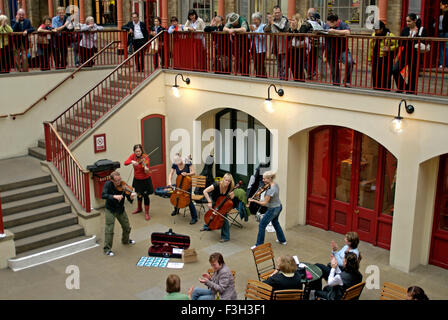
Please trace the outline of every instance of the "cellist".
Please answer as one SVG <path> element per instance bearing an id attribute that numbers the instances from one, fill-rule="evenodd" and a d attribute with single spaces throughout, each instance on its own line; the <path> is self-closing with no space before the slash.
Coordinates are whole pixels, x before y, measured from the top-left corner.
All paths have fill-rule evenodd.
<path id="1" fill-rule="evenodd" d="M 138 208 L 131 214 L 142 212 L 142 197 L 145 205 L 145 220 L 150 220 L 149 212 L 150 202 L 149 195 L 153 193 L 153 186 L 149 167 L 150 163 L 149 157 L 144 153 L 143 148 L 141 144 L 136 144 L 133 148 L 133 153 L 124 163 L 125 166 L 132 164 L 134 168 L 134 179 L 132 185 L 138 195 Z"/>
<path id="2" fill-rule="evenodd" d="M 196 174 L 193 165 L 190 163 L 185 163 L 178 153 L 173 160 L 173 164 L 170 171 L 168 179 L 168 186 L 172 186 L 172 178 L 175 172 L 179 177 L 179 175 L 188 176 L 192 176 Z M 191 199 L 191 195 L 192 189 L 188 190 L 184 190 L 190 193 L 190 199 L 189 208 L 191 215 L 191 219 L 190 224 L 195 224 L 197 221 L 197 214 L 196 207 Z M 171 215 L 174 216 L 179 213 L 179 208 L 175 207 Z"/>
<path id="3" fill-rule="evenodd" d="M 234 197 L 233 189 L 235 185 L 233 177 L 230 173 L 226 173 L 220 182 L 215 182 L 204 190 L 203 193 L 208 202 L 209 209 L 212 209 L 216 204 L 216 200 L 221 196 L 225 196 L 229 195 L 232 200 Z M 221 237 L 220 242 L 226 242 L 230 240 L 230 226 L 228 220 L 224 218 L 224 223 L 221 229 Z M 208 226 L 204 225 L 201 231 L 208 230 Z"/>

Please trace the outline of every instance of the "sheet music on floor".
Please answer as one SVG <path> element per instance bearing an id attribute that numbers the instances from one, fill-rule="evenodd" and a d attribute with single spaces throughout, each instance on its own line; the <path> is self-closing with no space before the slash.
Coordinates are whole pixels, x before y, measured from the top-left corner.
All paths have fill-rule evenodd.
<path id="1" fill-rule="evenodd" d="M 170 262 L 167 264 L 167 268 L 176 269 L 182 269 L 184 267 L 184 263 L 180 262 Z"/>

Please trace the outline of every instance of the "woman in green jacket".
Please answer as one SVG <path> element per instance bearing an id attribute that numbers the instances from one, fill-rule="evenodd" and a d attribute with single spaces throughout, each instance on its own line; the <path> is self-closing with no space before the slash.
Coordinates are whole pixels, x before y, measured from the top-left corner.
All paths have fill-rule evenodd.
<path id="1" fill-rule="evenodd" d="M 392 80 L 391 78 L 394 61 L 395 51 L 398 47 L 398 40 L 389 39 L 394 36 L 381 20 L 379 26 L 375 28 L 375 32 L 372 34 L 372 38 L 369 42 L 369 50 L 368 61 L 371 62 L 372 72 L 372 85 L 374 89 L 381 90 L 390 90 L 392 85 Z"/>

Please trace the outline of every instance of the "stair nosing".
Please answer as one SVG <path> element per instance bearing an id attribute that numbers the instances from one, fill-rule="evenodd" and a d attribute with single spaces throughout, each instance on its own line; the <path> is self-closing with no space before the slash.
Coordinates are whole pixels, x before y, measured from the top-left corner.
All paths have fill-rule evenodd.
<path id="1" fill-rule="evenodd" d="M 65 227 L 56 229 L 29 237 L 23 238 L 16 241 L 15 242 L 16 248 L 31 244 L 40 241 L 47 239 L 50 239 L 59 235 L 62 235 L 71 232 L 82 230 L 84 231 L 83 227 L 78 224 L 77 224 Z"/>

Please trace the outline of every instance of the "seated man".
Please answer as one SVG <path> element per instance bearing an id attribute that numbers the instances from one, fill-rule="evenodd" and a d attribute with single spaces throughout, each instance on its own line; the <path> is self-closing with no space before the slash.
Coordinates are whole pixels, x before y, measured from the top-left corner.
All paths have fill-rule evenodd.
<path id="1" fill-rule="evenodd" d="M 209 289 L 204 289 L 196 287 L 191 287 L 188 293 L 192 300 L 214 300 L 218 294 L 221 300 L 237 300 L 237 294 L 235 290 L 235 284 L 233 275 L 230 269 L 225 265 L 223 257 L 220 253 L 214 253 L 210 255 L 209 262 L 214 272 L 212 276 L 207 273 L 203 274 L 199 281 L 207 286 Z"/>

